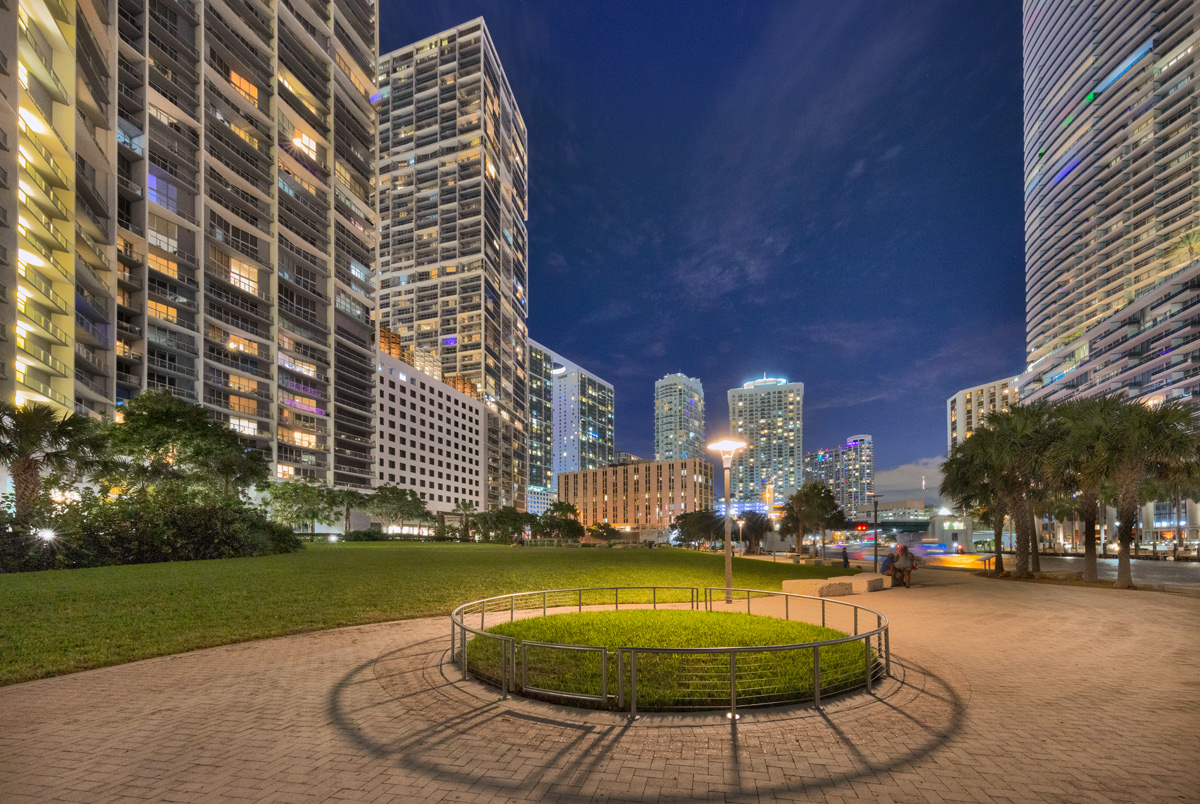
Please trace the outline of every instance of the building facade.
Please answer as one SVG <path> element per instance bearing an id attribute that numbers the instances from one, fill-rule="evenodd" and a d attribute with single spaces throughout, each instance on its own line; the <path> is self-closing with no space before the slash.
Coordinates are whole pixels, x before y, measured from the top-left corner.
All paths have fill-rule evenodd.
<path id="1" fill-rule="evenodd" d="M 276 477 L 303 476 L 347 486 L 371 486 L 374 387 L 373 298 L 375 122 L 370 100 L 374 85 L 377 21 L 373 2 L 344 0 L 301 10 L 254 0 L 233 4 L 220 0 L 86 2 L 77 9 L 29 0 L 18 7 L 19 36 L 3 42 L 4 52 L 20 38 L 19 91 L 0 123 L 20 161 L 20 226 L 0 228 L 14 274 L 2 283 L 18 292 L 1 303 L 18 336 L 3 361 L 15 398 L 48 401 L 83 413 L 106 414 L 144 388 L 162 390 L 204 406 L 274 464 Z"/>
<path id="2" fill-rule="evenodd" d="M 554 361 L 551 353 L 531 340 L 529 344 L 529 363 L 528 367 L 529 383 L 529 437 L 528 444 L 529 466 L 529 481 L 527 489 L 527 512 L 540 514 L 548 504 L 546 500 L 553 499 L 555 480 L 552 457 L 553 451 L 553 373 Z"/>
<path id="3" fill-rule="evenodd" d="M 1010 377 L 960 391 L 947 400 L 947 453 L 973 433 L 980 426 L 987 415 L 1000 411 L 1006 411 L 1021 399 L 1020 377 Z"/>
<path id="4" fill-rule="evenodd" d="M 619 529 L 638 530 L 669 530 L 678 514 L 714 508 L 713 465 L 706 460 L 692 458 L 673 461 L 651 461 L 564 473 L 558 476 L 558 499 L 575 505 L 580 513 L 579 519 L 585 528 L 597 523 L 606 522 Z"/>
<path id="5" fill-rule="evenodd" d="M 404 345 L 432 352 L 440 363 L 443 379 L 457 374 L 476 384 L 489 411 L 487 433 L 487 507 L 511 505 L 524 511 L 528 471 L 528 316 L 527 162 L 525 126 L 486 26 L 480 18 L 379 57 L 377 101 L 379 162 L 379 323 L 397 333 Z"/>
<path id="6" fill-rule="evenodd" d="M 838 475 L 837 471 L 839 452 L 837 448 L 829 449 L 824 448 L 804 454 L 802 483 L 814 482 L 823 484 L 832 490 L 834 490 Z"/>
<path id="7" fill-rule="evenodd" d="M 611 465 L 619 465 L 640 462 L 646 460 L 627 452 L 618 450 L 614 452 L 613 460 Z"/>
<path id="8" fill-rule="evenodd" d="M 803 382 L 790 383 L 784 378 L 765 378 L 744 383 L 742 388 L 728 390 L 730 430 L 734 437 L 745 442 L 747 446 L 735 455 L 731 469 L 731 497 L 741 500 L 761 499 L 768 486 L 774 486 L 777 496 L 785 489 L 794 489 L 800 485 L 803 472 L 802 431 Z"/>
<path id="9" fill-rule="evenodd" d="M 704 394 L 700 380 L 677 373 L 670 374 L 655 382 L 655 451 L 657 460 L 673 460 L 683 458 L 700 458 L 706 456 Z"/>
<path id="10" fill-rule="evenodd" d="M 874 465 L 873 440 L 870 435 L 861 434 L 852 436 L 838 449 L 837 479 L 835 487 L 835 496 L 845 515 L 850 518 L 861 518 L 870 510 L 874 493 Z"/>
<path id="11" fill-rule="evenodd" d="M 1124 0 L 1103 4 L 1024 3 L 1024 138 L 1027 316 L 1027 362 L 1029 369 L 1052 377 L 1088 358 L 1088 345 L 1080 336 L 1099 322 L 1116 314 L 1185 262 L 1195 259 L 1180 239 L 1200 224 L 1197 179 L 1194 61 L 1200 22 L 1191 3 L 1162 0 Z M 1059 364 L 1056 371 L 1046 372 L 1041 363 L 1054 353 Z"/>
<path id="12" fill-rule="evenodd" d="M 374 486 L 394 485 L 415 490 L 433 513 L 452 511 L 461 501 L 471 504 L 482 511 L 485 497 L 483 469 L 483 437 L 487 410 L 480 400 L 462 393 L 386 353 L 378 354 L 376 415 L 377 421 Z"/>
<path id="13" fill-rule="evenodd" d="M 541 345 L 537 345 L 538 350 L 548 356 L 551 362 L 552 394 L 551 415 L 552 448 L 551 463 L 552 475 L 555 479 L 562 473 L 608 466 L 613 463 L 615 452 L 615 393 L 612 385 L 564 357 Z"/>

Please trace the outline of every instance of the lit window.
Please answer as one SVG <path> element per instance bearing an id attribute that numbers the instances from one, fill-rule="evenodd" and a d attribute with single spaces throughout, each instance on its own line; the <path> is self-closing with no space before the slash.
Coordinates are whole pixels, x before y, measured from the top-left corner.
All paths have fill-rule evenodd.
<path id="1" fill-rule="evenodd" d="M 229 78 L 230 82 L 237 91 L 250 102 L 257 105 L 258 89 L 253 83 L 231 70 Z"/>
<path id="2" fill-rule="evenodd" d="M 176 308 L 156 301 L 148 301 L 147 308 L 150 315 L 163 320 L 174 323 L 178 321 L 178 316 Z"/>
<path id="3" fill-rule="evenodd" d="M 237 417 L 230 417 L 229 423 L 231 429 L 245 435 L 257 435 L 258 431 L 258 426 L 256 421 Z"/>
<path id="4" fill-rule="evenodd" d="M 291 142 L 299 148 L 311 159 L 316 160 L 317 156 L 316 143 L 312 137 L 304 133 L 298 132 Z"/>

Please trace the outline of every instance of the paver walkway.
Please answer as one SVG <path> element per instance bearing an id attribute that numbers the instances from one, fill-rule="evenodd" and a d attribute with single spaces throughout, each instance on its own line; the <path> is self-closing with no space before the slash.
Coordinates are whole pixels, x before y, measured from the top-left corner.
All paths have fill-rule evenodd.
<path id="1" fill-rule="evenodd" d="M 1178 596 L 989 581 L 964 573 L 922 569 L 917 587 L 855 597 L 890 617 L 897 678 L 873 696 L 859 695 L 834 701 L 823 713 L 808 708 L 746 713 L 735 732 L 723 716 L 647 716 L 633 724 L 612 713 L 590 713 L 498 697 L 475 683 L 460 684 L 443 664 L 450 636 L 443 618 L 343 629 L 205 650 L 0 689 L 0 801 L 359 802 L 513 801 L 1148 802 L 1200 801 L 1200 646 L 1200 600 Z"/>

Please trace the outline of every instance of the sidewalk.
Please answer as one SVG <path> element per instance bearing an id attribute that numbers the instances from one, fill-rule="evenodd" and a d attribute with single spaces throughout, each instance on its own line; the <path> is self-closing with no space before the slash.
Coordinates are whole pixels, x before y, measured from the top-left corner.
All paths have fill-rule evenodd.
<path id="1" fill-rule="evenodd" d="M 1200 599 L 1089 588 L 996 582 L 966 573 L 920 571 L 918 586 L 850 598 L 890 617 L 896 678 L 873 696 L 857 695 L 834 701 L 822 712 L 806 707 L 745 712 L 734 730 L 723 714 L 648 715 L 633 723 L 618 713 L 570 709 L 500 696 L 444 666 L 450 632 L 445 618 L 341 629 L 197 651 L 0 689 L 0 801 L 10 804 L 41 802 L 516 802 L 713 801 L 722 802 L 1176 802 L 1196 800 L 1195 762 L 1168 760 L 1200 743 L 1200 707 L 1195 670 L 1200 664 Z"/>

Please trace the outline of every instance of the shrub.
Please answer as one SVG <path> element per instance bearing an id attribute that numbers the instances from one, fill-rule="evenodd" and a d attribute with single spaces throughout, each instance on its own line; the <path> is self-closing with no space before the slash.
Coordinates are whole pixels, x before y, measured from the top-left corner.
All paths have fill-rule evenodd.
<path id="1" fill-rule="evenodd" d="M 346 532 L 341 538 L 345 541 L 388 541 L 394 538 L 392 534 L 388 534 L 379 529 L 371 528 L 366 529 L 352 530 Z"/>

